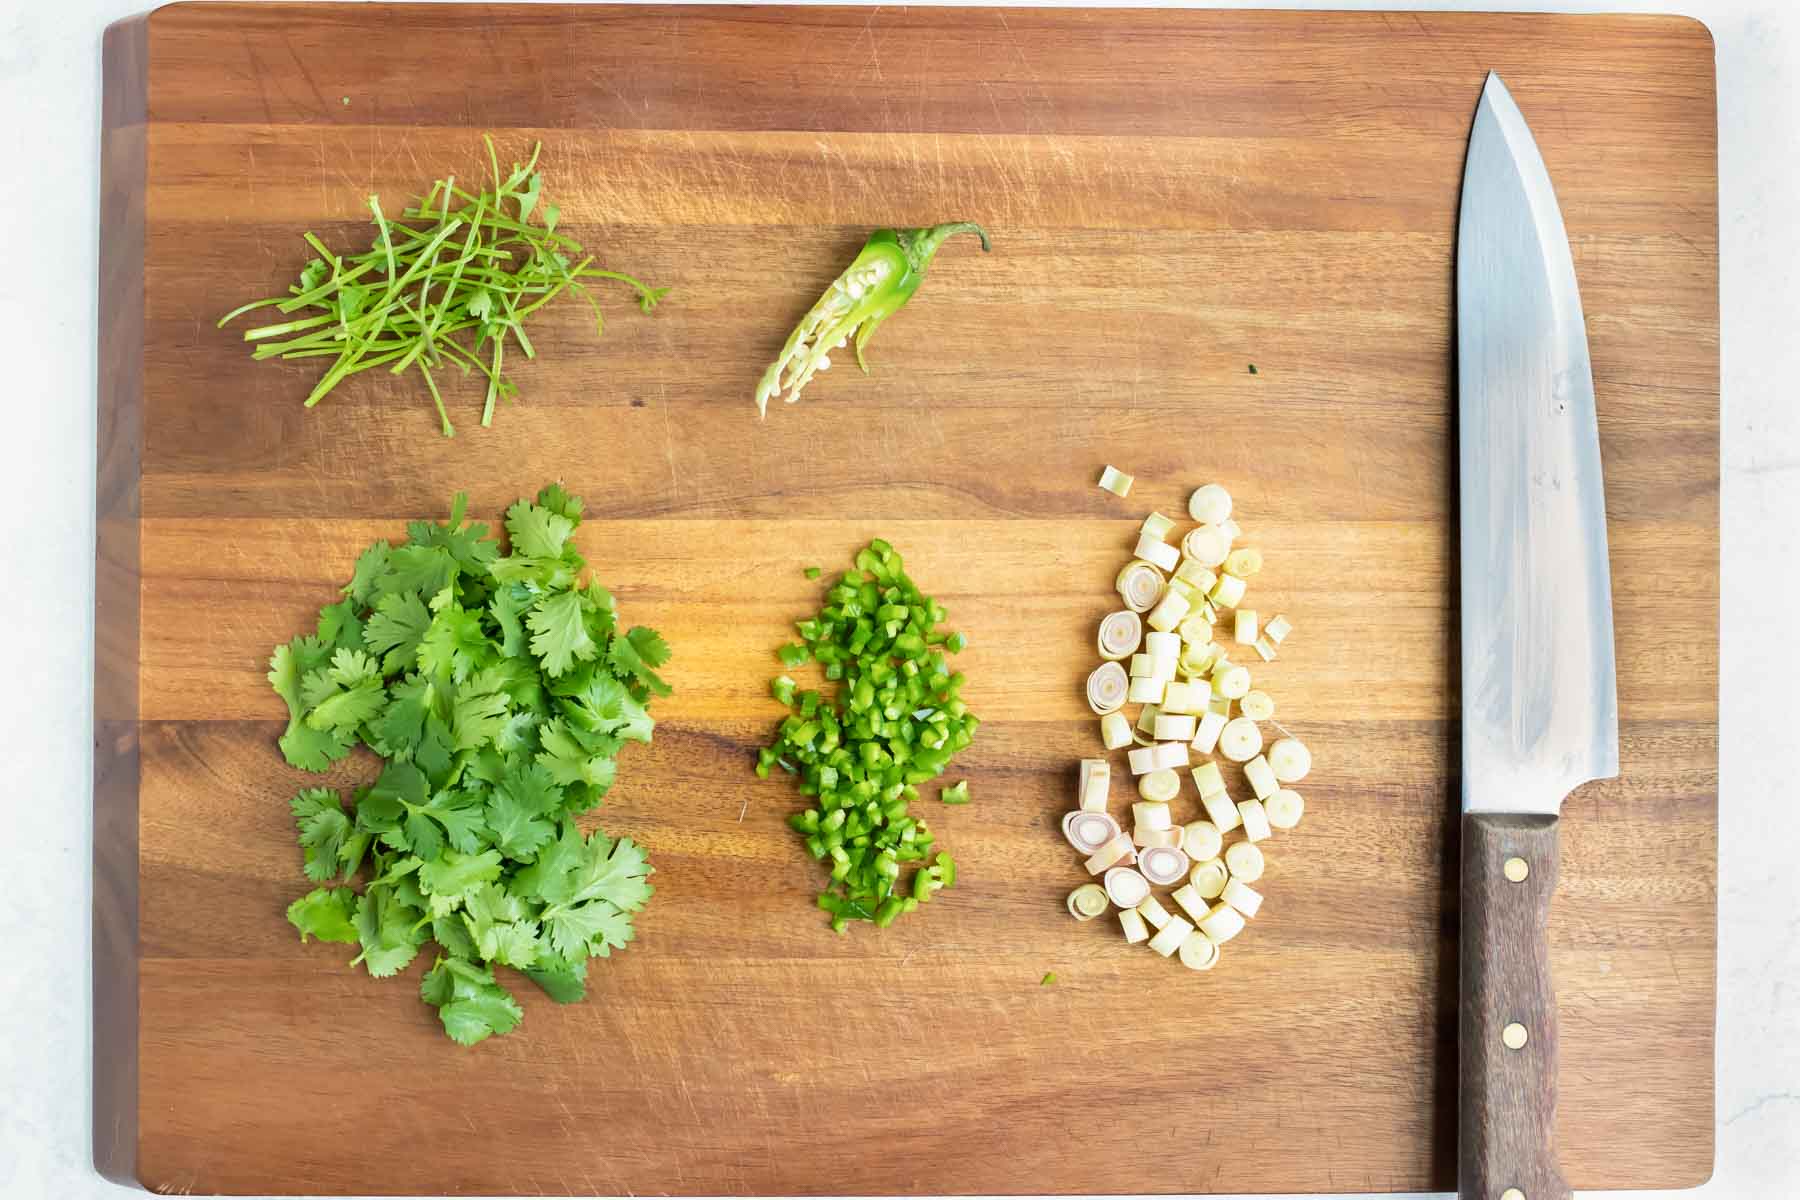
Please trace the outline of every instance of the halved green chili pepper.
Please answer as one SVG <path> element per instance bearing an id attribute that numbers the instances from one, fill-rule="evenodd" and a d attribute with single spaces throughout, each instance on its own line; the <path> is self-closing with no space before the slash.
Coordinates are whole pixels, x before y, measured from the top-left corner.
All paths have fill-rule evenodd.
<path id="1" fill-rule="evenodd" d="M 777 361 L 764 373 L 755 393 L 760 415 L 765 415 L 768 401 L 778 395 L 792 404 L 816 371 L 830 368 L 829 353 L 854 337 L 854 350 L 860 369 L 869 371 L 862 351 L 878 326 L 911 298 L 921 285 L 928 266 L 944 240 L 958 233 L 971 232 L 979 237 L 984 253 L 992 247 L 987 233 L 975 222 L 956 222 L 918 229 L 881 229 L 873 232 L 849 267 L 831 285 L 791 333 Z"/>

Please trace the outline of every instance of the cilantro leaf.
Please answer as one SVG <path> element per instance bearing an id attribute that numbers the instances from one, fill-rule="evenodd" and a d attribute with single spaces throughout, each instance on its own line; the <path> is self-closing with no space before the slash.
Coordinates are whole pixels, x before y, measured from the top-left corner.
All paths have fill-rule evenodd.
<path id="1" fill-rule="evenodd" d="M 440 546 L 406 545 L 389 553 L 386 572 L 376 580 L 373 591 L 376 596 L 408 592 L 433 597 L 451 585 L 458 572 L 458 564 L 452 555 Z"/>
<path id="2" fill-rule="evenodd" d="M 417 675 L 409 675 L 388 689 L 389 703 L 382 713 L 369 723 L 369 730 L 374 736 L 374 748 L 390 757 L 409 758 L 422 737 L 425 720 L 430 711 L 434 690 L 430 683 Z"/>
<path id="3" fill-rule="evenodd" d="M 513 554 L 533 558 L 560 558 L 566 544 L 574 529 L 574 522 L 560 513 L 548 508 L 531 505 L 521 501 L 508 508 L 506 526 L 510 535 Z"/>
<path id="4" fill-rule="evenodd" d="M 495 849 L 471 855 L 447 849 L 437 861 L 424 863 L 419 872 L 421 889 L 429 896 L 440 896 L 448 898 L 461 898 L 481 884 L 498 880 L 501 870 L 501 852 Z"/>
<path id="5" fill-rule="evenodd" d="M 529 648 L 542 662 L 547 674 L 558 677 L 569 669 L 577 659 L 584 661 L 591 660 L 598 652 L 598 648 L 585 627 L 581 598 L 577 593 L 564 592 L 540 601 L 527 617 L 527 624 L 533 633 Z"/>
<path id="6" fill-rule="evenodd" d="M 356 892 L 347 887 L 317 889 L 294 901 L 287 910 L 287 919 L 300 933 L 302 943 L 306 942 L 310 936 L 326 942 L 355 943 L 359 939 L 353 916 L 357 902 Z"/>
<path id="7" fill-rule="evenodd" d="M 517 584 L 508 584 L 497 590 L 490 602 L 489 609 L 502 631 L 500 654 L 509 659 L 521 657 L 525 652 L 526 643 L 522 617 L 532 606 L 534 598 L 529 589 Z"/>
<path id="8" fill-rule="evenodd" d="M 463 683 L 489 656 L 490 648 L 478 615 L 451 603 L 435 614 L 421 640 L 418 651 L 418 662 L 423 671 L 429 675 L 449 676 L 458 684 Z"/>
<path id="9" fill-rule="evenodd" d="M 540 749 L 535 761 L 544 767 L 556 781 L 567 786 L 584 784 L 602 795 L 609 789 L 615 776 L 616 764 L 613 759 L 596 753 L 583 740 L 562 718 L 552 718 L 539 728 Z"/>
<path id="10" fill-rule="evenodd" d="M 491 1035 L 509 1033 L 522 1018 L 522 1011 L 512 996 L 495 982 L 492 971 L 452 957 L 438 961 L 421 986 L 421 997 L 439 1007 L 441 1020 L 448 1035 L 462 1045 L 474 1045 Z"/>
<path id="11" fill-rule="evenodd" d="M 634 627 L 625 635 L 612 637 L 608 647 L 608 663 L 620 677 L 630 679 L 657 696 L 668 696 L 672 689 L 653 671 L 668 661 L 670 654 L 667 644 L 656 631 L 643 627 Z"/>
<path id="12" fill-rule="evenodd" d="M 543 924 L 555 951 L 567 959 L 591 955 L 609 957 L 612 948 L 625 946 L 635 936 L 630 917 L 606 900 L 594 900 L 571 908 L 551 908 L 544 913 Z"/>
<path id="13" fill-rule="evenodd" d="M 362 553 L 356 562 L 351 581 L 344 589 L 345 594 L 360 605 L 371 604 L 377 581 L 388 571 L 390 544 L 384 540 L 378 540 Z"/>
<path id="14" fill-rule="evenodd" d="M 352 822 L 344 811 L 339 793 L 330 787 L 303 790 L 290 800 L 290 809 L 296 821 L 299 843 L 304 851 L 304 873 L 313 881 L 323 883 L 337 876 L 346 841 L 352 834 Z"/>
<path id="15" fill-rule="evenodd" d="M 562 516 L 575 525 L 579 525 L 584 505 L 582 500 L 569 494 L 559 482 L 548 485 L 540 491 L 536 499 L 538 505 Z"/>
<path id="16" fill-rule="evenodd" d="M 576 872 L 573 902 L 602 898 L 625 912 L 637 911 L 650 899 L 654 889 L 646 880 L 653 872 L 641 847 L 627 837 L 614 842 L 597 830 L 588 839 L 582 865 Z"/>
<path id="17" fill-rule="evenodd" d="M 452 704 L 452 746 L 458 751 L 475 750 L 490 743 L 505 726 L 509 714 L 508 699 L 504 694 L 490 693 L 476 695 L 459 693 Z"/>
<path id="18" fill-rule="evenodd" d="M 370 650 L 383 657 L 383 668 L 390 673 L 399 671 L 415 661 L 419 645 L 432 619 L 418 592 L 393 592 L 382 597 L 363 629 L 363 640 Z"/>
<path id="19" fill-rule="evenodd" d="M 289 709 L 289 723 L 278 744 L 290 766 L 319 773 L 349 752 L 351 740 L 337 731 L 315 729 L 304 722 L 305 705 L 302 696 L 302 680 L 307 674 L 321 669 L 328 659 L 329 649 L 315 637 L 303 636 L 275 649 L 269 661 L 268 681 Z"/>
<path id="20" fill-rule="evenodd" d="M 508 793 L 497 790 L 487 803 L 486 816 L 488 826 L 493 832 L 495 847 L 511 859 L 529 862 L 552 835 L 552 827 L 547 820 L 524 807 Z"/>
<path id="21" fill-rule="evenodd" d="M 524 971 L 526 975 L 557 1003 L 566 1004 L 579 1002 L 584 999 L 587 968 L 585 959 L 568 960 L 557 955 L 540 951 L 536 964 Z"/>
<path id="22" fill-rule="evenodd" d="M 422 931 L 415 928 L 424 915 L 418 909 L 402 904 L 392 888 L 372 885 L 356 903 L 355 930 L 364 951 L 352 963 L 362 963 L 372 977 L 381 978 L 393 975 L 408 965 L 417 954 L 423 939 Z"/>
<path id="23" fill-rule="evenodd" d="M 539 851 L 535 863 L 520 870 L 514 877 L 513 885 L 518 891 L 536 896 L 551 904 L 566 904 L 573 900 L 575 892 L 575 873 L 584 860 L 585 843 L 574 821 L 565 820 L 560 823 L 558 836 Z"/>
<path id="24" fill-rule="evenodd" d="M 466 790 L 438 792 L 432 799 L 427 811 L 443 825 L 450 845 L 465 854 L 477 853 L 485 847 L 485 816 L 482 797 L 479 793 Z"/>
<path id="25" fill-rule="evenodd" d="M 320 640 L 335 648 L 356 648 L 362 645 L 363 625 L 352 602 L 345 600 L 321 609 L 318 627 L 318 635 Z"/>

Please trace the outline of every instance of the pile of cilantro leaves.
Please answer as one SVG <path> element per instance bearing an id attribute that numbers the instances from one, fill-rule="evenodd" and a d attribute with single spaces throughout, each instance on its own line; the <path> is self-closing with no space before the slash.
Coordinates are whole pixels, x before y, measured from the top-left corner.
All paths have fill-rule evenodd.
<path id="1" fill-rule="evenodd" d="M 302 937 L 361 945 L 357 959 L 374 978 L 393 976 L 411 963 L 429 940 L 439 948 L 420 988 L 450 1037 L 467 1046 L 517 1027 L 522 1010 L 494 973 L 501 964 L 522 972 L 559 1003 L 583 999 L 588 958 L 609 956 L 634 938 L 633 917 L 652 895 L 646 854 L 629 839 L 582 833 L 574 818 L 598 804 L 614 780 L 616 756 L 625 743 L 651 741 L 650 699 L 670 692 L 656 672 L 670 657 L 666 642 L 649 628 L 619 629 L 614 598 L 596 582 L 579 583 L 585 564 L 572 545 L 583 503 L 554 484 L 507 510 L 508 554 L 481 523 L 465 522 L 466 495 L 457 495 L 448 523 L 412 522 L 404 543 L 376 542 L 360 556 L 343 599 L 321 610 L 317 631 L 275 649 L 267 676 L 291 715 L 279 746 L 290 765 L 323 772 L 360 742 L 383 760 L 374 784 L 356 789 L 349 810 L 334 788 L 307 788 L 291 800 L 307 877 L 321 886 L 290 905 L 287 916 Z"/>

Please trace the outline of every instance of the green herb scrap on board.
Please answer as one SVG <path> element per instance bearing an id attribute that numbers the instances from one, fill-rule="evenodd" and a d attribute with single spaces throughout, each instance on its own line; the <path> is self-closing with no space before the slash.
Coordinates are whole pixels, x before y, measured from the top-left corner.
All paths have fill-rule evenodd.
<path id="1" fill-rule="evenodd" d="M 774 766 L 791 773 L 812 805 L 788 818 L 813 858 L 828 866 L 830 880 L 816 901 L 840 933 L 855 919 L 884 927 L 956 882 L 956 866 L 949 854 L 935 851 L 934 837 L 926 822 L 908 811 L 921 785 L 944 773 L 954 755 L 969 745 L 980 723 L 960 697 L 964 676 L 950 670 L 945 656 L 963 650 L 966 636 L 938 629 L 946 610 L 915 587 L 893 547 L 878 538 L 855 556 L 855 569 L 838 577 L 827 590 L 825 605 L 815 617 L 795 623 L 800 640 L 781 647 L 778 658 L 791 670 L 813 663 L 835 691 L 829 697 L 783 673 L 771 682 L 772 695 L 790 710 L 772 744 L 759 752 L 755 773 L 766 779 Z M 940 792 L 946 804 L 968 801 L 967 781 Z"/>
<path id="2" fill-rule="evenodd" d="M 614 781 L 617 756 L 626 743 L 652 740 L 651 698 L 670 694 L 657 672 L 670 652 L 655 630 L 620 627 L 614 598 L 598 583 L 579 579 L 586 565 L 572 544 L 583 503 L 555 484 L 506 512 L 510 552 L 504 555 L 484 524 L 465 522 L 466 496 L 457 495 L 448 523 L 413 522 L 399 546 L 378 540 L 360 556 L 341 600 L 321 610 L 316 632 L 275 648 L 268 677 L 290 712 L 279 746 L 291 766 L 320 773 L 361 743 L 383 761 L 374 783 L 355 789 L 349 808 L 335 788 L 305 789 L 291 800 L 306 876 L 319 886 L 287 910 L 301 937 L 360 945 L 356 959 L 374 977 L 392 976 L 410 964 L 428 941 L 439 947 L 420 988 L 450 1037 L 467 1045 L 515 1028 L 522 1010 L 494 973 L 500 965 L 521 971 L 559 1003 L 582 1000 L 589 958 L 608 956 L 634 939 L 633 917 L 653 894 L 644 850 L 629 839 L 582 832 L 574 818 L 598 805 Z"/>

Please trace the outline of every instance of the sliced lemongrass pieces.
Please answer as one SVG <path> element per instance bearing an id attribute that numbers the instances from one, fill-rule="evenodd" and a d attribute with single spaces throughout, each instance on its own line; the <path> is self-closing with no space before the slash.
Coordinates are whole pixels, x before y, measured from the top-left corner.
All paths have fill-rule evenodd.
<path id="1" fill-rule="evenodd" d="M 1180 882 L 1187 874 L 1190 868 L 1190 858 L 1177 846 L 1160 845 L 1146 848 L 1139 855 L 1138 869 L 1149 882 L 1158 886 L 1171 886 Z M 1167 832 L 1180 837 L 1180 830 L 1171 830 Z"/>
<path id="2" fill-rule="evenodd" d="M 1229 872 L 1225 863 L 1217 858 L 1196 864 L 1190 874 L 1190 883 L 1195 893 L 1203 899 L 1208 900 L 1216 899 L 1221 893 L 1229 877 Z"/>
<path id="3" fill-rule="evenodd" d="M 1137 777 L 1137 789 L 1146 804 L 1134 804 L 1134 819 L 1142 824 L 1145 820 L 1142 810 L 1153 805 L 1161 809 L 1164 822 L 1168 821 L 1168 802 L 1176 798 L 1180 791 L 1180 777 L 1174 770 L 1159 770 Z"/>
<path id="4" fill-rule="evenodd" d="M 1161 710 L 1158 704 L 1147 704 L 1140 711 L 1134 726 L 1137 732 L 1144 734 L 1147 739 L 1153 731 L 1155 719 Z M 1149 745 L 1148 740 L 1140 744 Z"/>
<path id="5" fill-rule="evenodd" d="M 1261 801 L 1255 799 L 1240 802 L 1237 806 L 1246 836 L 1252 843 L 1266 839 L 1271 836 L 1272 831 Z"/>
<path id="6" fill-rule="evenodd" d="M 1123 910 L 1118 913 L 1120 923 L 1128 944 L 1137 944 L 1147 941 L 1151 936 L 1144 919 L 1136 910 Z"/>
<path id="7" fill-rule="evenodd" d="M 1196 929 L 1185 938 L 1178 949 L 1178 957 L 1181 964 L 1195 971 L 1208 971 L 1218 964 L 1220 954 L 1218 946 L 1200 930 Z"/>
<path id="8" fill-rule="evenodd" d="M 1163 574 L 1151 563 L 1135 559 L 1122 569 L 1116 579 L 1116 588 L 1127 608 L 1135 612 L 1144 612 L 1152 608 L 1161 597 L 1166 586 Z"/>
<path id="9" fill-rule="evenodd" d="M 1202 897 L 1193 883 L 1185 883 L 1170 894 L 1175 903 L 1197 921 L 1204 918 L 1210 910 L 1208 898 Z"/>
<path id="10" fill-rule="evenodd" d="M 1069 913 L 1078 921 L 1088 921 L 1104 914 L 1108 907 L 1108 898 L 1104 888 L 1097 884 L 1089 883 L 1079 886 L 1069 894 L 1066 902 Z"/>
<path id="11" fill-rule="evenodd" d="M 1123 864 L 1128 865 L 1136 861 L 1136 851 L 1129 837 L 1120 833 L 1095 851 L 1084 863 L 1084 867 L 1090 875 L 1099 875 L 1112 867 Z"/>
<path id="12" fill-rule="evenodd" d="M 1170 829 L 1172 825 L 1169 805 L 1166 800 L 1161 801 L 1146 799 L 1132 805 L 1133 820 L 1140 827 L 1157 831 Z M 1171 770 L 1167 775 L 1174 781 L 1176 792 L 1179 788 L 1179 777 Z M 1142 789 L 1142 780 L 1140 780 L 1140 792 Z"/>
<path id="13" fill-rule="evenodd" d="M 1174 573 L 1176 578 L 1193 587 L 1202 593 L 1209 592 L 1216 583 L 1217 574 L 1207 566 L 1190 556 L 1185 556 Z"/>
<path id="14" fill-rule="evenodd" d="M 1223 608 L 1235 608 L 1243 598 L 1246 586 L 1245 581 L 1238 577 L 1227 574 L 1220 577 L 1208 594 L 1209 598 L 1215 606 Z"/>
<path id="15" fill-rule="evenodd" d="M 1139 538 L 1134 551 L 1135 557 L 1146 561 L 1165 572 L 1173 572 L 1179 566 L 1180 554 L 1178 548 L 1167 543 L 1156 537 L 1145 535 Z"/>
<path id="16" fill-rule="evenodd" d="M 1209 820 L 1224 834 L 1240 827 L 1243 821 L 1237 806 L 1232 802 L 1227 794 L 1221 792 L 1202 796 L 1202 806 Z"/>
<path id="17" fill-rule="evenodd" d="M 1296 827 L 1302 818 L 1304 810 L 1303 797 L 1298 793 L 1289 789 L 1282 789 L 1264 801 L 1265 815 L 1272 828 L 1286 830 Z"/>
<path id="18" fill-rule="evenodd" d="M 1166 712 L 1166 700 L 1165 706 L 1156 719 L 1153 735 L 1159 741 L 1168 740 L 1191 741 L 1196 731 L 1196 718 L 1191 715 L 1177 715 Z"/>
<path id="19" fill-rule="evenodd" d="M 1247 579 L 1258 573 L 1263 565 L 1263 556 L 1259 550 L 1247 547 L 1232 551 L 1227 557 L 1224 563 L 1224 572 L 1240 578 Z"/>
<path id="20" fill-rule="evenodd" d="M 1222 846 L 1222 836 L 1216 825 L 1207 820 L 1196 820 L 1184 826 L 1181 847 L 1193 862 L 1203 862 L 1219 856 Z"/>
<path id="21" fill-rule="evenodd" d="M 1303 780 L 1310 770 L 1310 752 L 1304 744 L 1295 738 L 1288 737 L 1277 740 L 1269 747 L 1268 760 L 1275 778 L 1284 784 Z"/>
<path id="22" fill-rule="evenodd" d="M 1231 708 L 1231 699 L 1222 696 L 1214 695 L 1208 700 L 1207 711 L 1229 719 Z"/>
<path id="23" fill-rule="evenodd" d="M 1131 749 L 1127 753 L 1128 768 L 1133 776 L 1140 776 L 1161 769 L 1156 762 L 1156 744 Z"/>
<path id="24" fill-rule="evenodd" d="M 1226 521 L 1232 513 L 1232 498 L 1224 487 L 1215 483 L 1209 483 L 1195 490 L 1190 496 L 1188 503 L 1189 514 L 1194 520 L 1203 524 L 1214 525 Z"/>
<path id="25" fill-rule="evenodd" d="M 1220 733 L 1218 745 L 1218 752 L 1229 760 L 1235 762 L 1245 762 L 1259 754 L 1263 744 L 1260 729 L 1256 722 L 1246 717 L 1239 717 L 1228 722 Z"/>
<path id="26" fill-rule="evenodd" d="M 1235 876 L 1228 880 L 1219 898 L 1246 918 L 1252 918 L 1257 914 L 1263 899 L 1262 895 Z"/>
<path id="27" fill-rule="evenodd" d="M 1110 613 L 1101 623 L 1097 637 L 1097 645 L 1100 657 L 1110 661 L 1121 660 L 1137 651 L 1142 642 L 1142 621 L 1137 613 L 1126 610 Z"/>
<path id="28" fill-rule="evenodd" d="M 1256 799 L 1265 801 L 1279 789 L 1279 785 L 1268 758 L 1262 755 L 1258 755 L 1244 763 L 1245 775 L 1251 786 Z"/>
<path id="29" fill-rule="evenodd" d="M 1258 616 L 1255 610 L 1240 608 L 1234 613 L 1234 640 L 1240 644 L 1253 646 L 1257 639 Z"/>
<path id="30" fill-rule="evenodd" d="M 1250 841 L 1235 842 L 1224 854 L 1224 863 L 1233 878 L 1242 880 L 1247 883 L 1254 882 L 1262 878 L 1266 865 L 1266 859 L 1259 846 Z"/>
<path id="31" fill-rule="evenodd" d="M 1175 848 L 1179 846 L 1183 836 L 1182 831 L 1177 828 L 1156 830 L 1141 826 L 1135 826 L 1133 832 L 1133 843 L 1141 850 L 1161 848 Z"/>
<path id="32" fill-rule="evenodd" d="M 1228 942 L 1245 928 L 1245 920 L 1242 914 L 1229 905 L 1222 902 L 1215 905 L 1206 916 L 1198 922 L 1198 927 L 1210 939 L 1216 943 Z"/>
<path id="33" fill-rule="evenodd" d="M 1126 701 L 1130 682 L 1125 670 L 1118 661 L 1109 661 L 1096 668 L 1088 677 L 1086 688 L 1088 704 L 1095 713 L 1102 716 L 1118 711 Z"/>
<path id="34" fill-rule="evenodd" d="M 1154 769 L 1167 769 L 1172 770 L 1185 769 L 1189 762 L 1187 742 L 1159 742 L 1150 748 L 1154 755 Z"/>
<path id="35" fill-rule="evenodd" d="M 1229 720 L 1223 713 L 1208 711 L 1200 717 L 1197 723 L 1195 737 L 1190 741 L 1191 748 L 1202 753 L 1209 754 L 1214 752 L 1220 735 Z"/>
<path id="36" fill-rule="evenodd" d="M 1243 716 L 1259 722 L 1271 719 L 1275 711 L 1275 703 L 1268 693 L 1258 690 L 1252 690 L 1239 698 L 1239 707 Z"/>
<path id="37" fill-rule="evenodd" d="M 1184 536 L 1181 546 L 1181 553 L 1200 567 L 1210 570 L 1222 565 L 1230 553 L 1230 540 L 1223 530 L 1214 525 L 1203 524 L 1191 530 Z M 1174 569 L 1179 571 L 1179 555 Z"/>
<path id="38" fill-rule="evenodd" d="M 1156 672 L 1157 661 L 1154 656 L 1146 653 L 1134 653 L 1130 658 L 1128 677 L 1132 679 L 1152 677 Z"/>
<path id="39" fill-rule="evenodd" d="M 1062 825 L 1065 838 L 1076 851 L 1084 855 L 1093 856 L 1119 836 L 1121 831 L 1117 822 L 1109 813 L 1075 810 L 1065 815 Z"/>
<path id="40" fill-rule="evenodd" d="M 1168 532 L 1174 528 L 1176 521 L 1158 512 L 1154 511 L 1144 518 L 1140 529 L 1141 535 L 1155 538 L 1161 540 L 1165 538 Z"/>
<path id="41" fill-rule="evenodd" d="M 1172 681 L 1166 685 L 1164 696 L 1158 714 L 1159 719 L 1164 715 L 1195 715 L 1196 698 L 1194 694 L 1194 688 L 1188 683 L 1180 681 Z M 1204 695 L 1200 699 L 1203 705 Z"/>
<path id="42" fill-rule="evenodd" d="M 1145 618 L 1147 624 L 1154 630 L 1166 632 L 1173 632 L 1188 614 L 1191 607 L 1189 600 L 1179 592 L 1171 590 L 1167 592 Z"/>
<path id="43" fill-rule="evenodd" d="M 1253 648 L 1264 662 L 1274 661 L 1278 657 L 1274 646 L 1267 637 L 1261 637 L 1255 643 Z"/>
<path id="44" fill-rule="evenodd" d="M 1143 643 L 1145 652 L 1159 659 L 1169 659 L 1178 658 L 1182 645 L 1179 636 L 1171 632 L 1157 630 L 1144 635 Z"/>
<path id="45" fill-rule="evenodd" d="M 1150 895 L 1150 884 L 1142 874 L 1130 867 L 1116 866 L 1106 871 L 1104 878 L 1105 891 L 1109 899 L 1121 909 L 1135 908 Z"/>
<path id="46" fill-rule="evenodd" d="M 1177 632 L 1185 647 L 1192 645 L 1203 645 L 1211 642 L 1214 637 L 1213 625 L 1200 614 L 1192 613 L 1178 625 Z"/>
<path id="47" fill-rule="evenodd" d="M 1078 808 L 1088 811 L 1104 812 L 1107 808 L 1110 786 L 1110 762 L 1103 758 L 1081 759 L 1079 769 L 1077 802 Z"/>
<path id="48" fill-rule="evenodd" d="M 1216 795 L 1223 795 L 1226 790 L 1222 772 L 1216 763 L 1207 761 L 1194 768 L 1192 772 L 1199 793 L 1203 798 Z"/>
<path id="49" fill-rule="evenodd" d="M 1103 716 L 1100 723 L 1103 746 L 1108 750 L 1116 750 L 1133 744 L 1133 733 L 1130 721 L 1121 713 L 1115 712 Z"/>
<path id="50" fill-rule="evenodd" d="M 1226 699 L 1237 699 L 1248 693 L 1251 683 L 1251 677 L 1248 668 L 1234 664 L 1215 665 L 1211 678 L 1213 692 L 1218 697 Z"/>
<path id="51" fill-rule="evenodd" d="M 1171 915 L 1163 905 L 1152 895 L 1147 895 L 1137 906 L 1137 910 L 1147 923 L 1154 928 L 1159 930 L 1166 925 Z"/>
<path id="52" fill-rule="evenodd" d="M 1279 645 L 1292 631 L 1292 624 L 1283 614 L 1277 614 L 1266 623 L 1264 633 L 1268 640 L 1274 644 Z"/>
<path id="53" fill-rule="evenodd" d="M 1171 915 L 1169 921 L 1149 941 L 1149 947 L 1157 953 L 1165 957 L 1172 956 L 1193 930 L 1194 926 L 1181 916 Z"/>
<path id="54" fill-rule="evenodd" d="M 1127 691 L 1127 700 L 1132 703 L 1151 704 L 1161 704 L 1168 681 L 1152 676 L 1129 679 Z"/>
<path id="55" fill-rule="evenodd" d="M 1134 476 L 1118 470 L 1110 465 L 1106 465 L 1098 482 L 1099 487 L 1123 498 L 1128 495 L 1134 481 Z"/>

